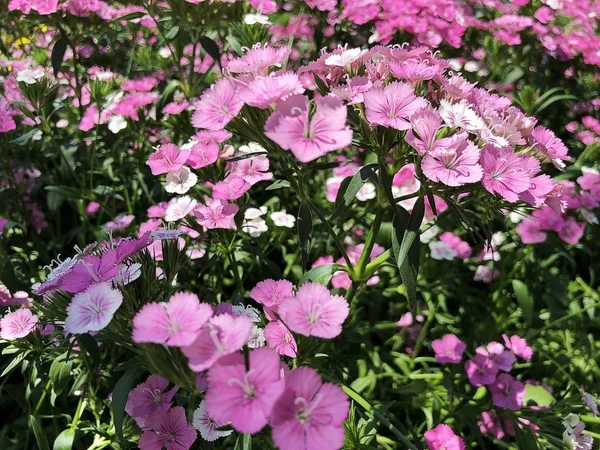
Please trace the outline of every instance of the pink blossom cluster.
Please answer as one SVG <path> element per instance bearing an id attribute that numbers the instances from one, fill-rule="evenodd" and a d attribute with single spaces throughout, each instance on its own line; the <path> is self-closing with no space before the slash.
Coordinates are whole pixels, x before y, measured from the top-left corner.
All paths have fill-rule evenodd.
<path id="1" fill-rule="evenodd" d="M 580 141 L 585 145 L 589 145 L 600 142 L 600 121 L 591 115 L 587 115 L 581 118 L 581 123 L 575 121 L 569 122 L 566 126 L 567 131 L 574 133 L 574 138 Z M 597 109 L 600 105 L 600 101 L 598 101 Z"/>
<path id="2" fill-rule="evenodd" d="M 27 214 L 27 221 L 37 232 L 49 226 L 44 213 L 36 202 L 32 200 L 31 196 L 35 188 L 36 179 L 40 177 L 41 173 L 38 169 L 34 168 L 8 167 L 8 177 L 3 177 L 0 181 L 0 189 L 9 189 L 17 191 L 22 195 L 21 199 Z"/>
<path id="3" fill-rule="evenodd" d="M 129 14 L 133 12 L 143 11 L 143 7 L 128 6 L 126 7 L 101 0 L 9 0 L 8 5 L 8 11 L 18 11 L 24 14 L 36 13 L 42 16 L 65 12 L 74 16 L 83 17 L 88 17 L 93 14 L 104 20 L 112 20 Z"/>
<path id="4" fill-rule="evenodd" d="M 586 223 L 597 224 L 598 220 L 594 212 L 600 207 L 600 174 L 596 169 L 584 167 L 582 175 L 575 182 L 569 181 L 560 181 L 558 185 L 562 192 L 560 198 L 564 212 L 560 213 L 547 205 L 533 212 L 530 216 L 526 217 L 517 225 L 516 230 L 524 244 L 532 244 L 545 242 L 548 236 L 548 232 L 554 232 L 563 241 L 569 244 L 576 244 L 580 241 L 584 234 Z"/>

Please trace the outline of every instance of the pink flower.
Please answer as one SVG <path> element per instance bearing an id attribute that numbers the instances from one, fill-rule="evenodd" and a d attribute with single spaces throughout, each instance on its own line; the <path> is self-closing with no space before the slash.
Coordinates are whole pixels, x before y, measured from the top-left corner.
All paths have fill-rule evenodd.
<path id="1" fill-rule="evenodd" d="M 228 176 L 227 178 L 214 184 L 212 194 L 213 198 L 223 200 L 235 200 L 241 197 L 250 189 L 251 185 L 242 178 L 235 176 Z"/>
<path id="2" fill-rule="evenodd" d="M 281 393 L 284 387 L 284 382 L 280 376 L 280 362 L 279 355 L 271 349 L 264 347 L 249 352 L 249 370 L 246 371 L 244 357 L 241 353 L 234 354 L 222 359 L 209 370 L 209 387 L 205 395 L 207 413 L 216 421 L 222 423 L 230 423 L 235 430 L 245 433 L 252 434 L 257 433 L 267 424 L 273 405 Z"/>
<path id="3" fill-rule="evenodd" d="M 209 368 L 220 358 L 233 353 L 241 349 L 249 339 L 252 328 L 252 320 L 246 317 L 237 317 L 227 314 L 221 314 L 211 318 L 203 328 L 194 342 L 188 346 L 182 348 L 183 353 L 188 357 L 190 368 L 196 372 L 200 372 Z"/>
<path id="4" fill-rule="evenodd" d="M 139 446 L 141 450 L 162 450 L 165 446 L 167 450 L 188 450 L 196 440 L 197 436 L 196 430 L 187 421 L 184 408 L 179 406 L 166 411 L 158 411 L 149 416 L 145 424 L 145 430 L 139 441 Z"/>
<path id="5" fill-rule="evenodd" d="M 278 307 L 279 314 L 290 330 L 305 336 L 314 336 L 327 339 L 331 339 L 342 333 L 342 324 L 349 314 L 349 306 L 344 297 L 337 295 L 332 295 L 326 287 L 320 284 L 312 282 L 307 282 L 300 287 L 295 296 L 286 297 Z"/>
<path id="6" fill-rule="evenodd" d="M 276 110 L 267 120 L 265 126 L 265 135 L 275 142 L 285 150 L 290 150 L 302 163 L 310 162 L 330 152 L 344 148 L 352 143 L 352 130 L 346 125 L 347 109 L 339 99 L 334 97 L 322 97 L 315 99 L 316 111 L 311 119 L 309 115 L 309 98 L 302 95 L 294 95 L 279 104 Z"/>
<path id="7" fill-rule="evenodd" d="M 280 74 L 261 77 L 257 77 L 249 82 L 244 90 L 240 94 L 242 101 L 248 105 L 256 108 L 265 109 L 270 107 L 294 94 L 302 94 L 304 89 L 297 75 L 291 72 Z"/>
<path id="8" fill-rule="evenodd" d="M 218 160 L 219 154 L 219 148 L 217 144 L 213 143 L 199 143 L 201 142 L 195 144 L 191 147 L 189 155 L 185 163 L 194 169 L 206 167 L 213 164 Z"/>
<path id="9" fill-rule="evenodd" d="M 166 411 L 171 407 L 173 398 L 179 389 L 178 385 L 166 392 L 169 384 L 168 380 L 158 375 L 154 374 L 148 377 L 146 381 L 130 391 L 125 409 L 128 414 L 136 419 L 136 421 L 143 429 L 147 417 L 157 411 Z"/>
<path id="10" fill-rule="evenodd" d="M 99 211 L 101 204 L 95 201 L 90 201 L 86 207 L 86 214 L 90 216 L 96 215 L 95 214 Z"/>
<path id="11" fill-rule="evenodd" d="M 533 352 L 532 348 L 528 346 L 526 340 L 516 335 L 509 336 L 505 334 L 502 335 L 506 347 L 516 356 L 528 361 L 533 357 Z"/>
<path id="12" fill-rule="evenodd" d="M 482 412 L 480 421 L 478 421 L 478 425 L 479 429 L 482 434 L 488 434 L 497 439 L 502 439 L 505 435 L 502 425 L 498 417 L 495 412 L 491 411 Z"/>
<path id="13" fill-rule="evenodd" d="M 519 156 L 509 147 L 505 147 L 497 148 L 488 144 L 481 150 L 481 163 L 484 173 L 482 181 L 484 188 L 489 192 L 493 194 L 498 194 L 509 202 L 513 203 L 519 200 L 519 194 L 527 190 L 531 184 L 531 178 L 527 171 L 523 169 L 523 162 Z"/>
<path id="14" fill-rule="evenodd" d="M 547 237 L 547 233 L 541 230 L 539 222 L 535 218 L 531 217 L 526 217 L 519 223 L 515 229 L 521 240 L 525 244 L 530 244 L 541 243 L 545 241 Z"/>
<path id="15" fill-rule="evenodd" d="M 426 177 L 433 181 L 442 183 L 449 186 L 460 186 L 469 183 L 473 183 L 482 179 L 483 171 L 479 163 L 480 152 L 479 148 L 470 141 L 465 139 L 454 144 L 454 154 L 443 156 L 445 155 L 434 156 L 428 155 L 424 157 L 421 163 L 421 167 Z"/>
<path id="16" fill-rule="evenodd" d="M 489 387 L 493 402 L 495 406 L 509 409 L 510 410 L 520 410 L 523 406 L 523 399 L 525 395 L 525 385 L 512 377 L 511 375 L 505 373 L 499 375 L 495 381 Z"/>
<path id="17" fill-rule="evenodd" d="M 9 341 L 25 337 L 37 326 L 39 320 L 37 315 L 33 314 L 30 309 L 22 308 L 15 311 L 5 314 L 0 321 L 0 338 Z"/>
<path id="18" fill-rule="evenodd" d="M 240 209 L 237 205 L 231 204 L 224 200 L 208 198 L 206 200 L 206 205 L 198 205 L 194 212 L 194 214 L 199 223 L 207 229 L 236 229 L 237 227 L 234 220 L 234 217 Z"/>
<path id="19" fill-rule="evenodd" d="M 476 354 L 474 357 L 466 362 L 464 367 L 470 382 L 473 386 L 479 386 L 488 385 L 494 382 L 498 373 L 498 368 L 493 361 L 489 358 L 480 354 Z"/>
<path id="20" fill-rule="evenodd" d="M 396 324 L 398 327 L 403 328 L 409 327 L 413 322 L 413 316 L 411 312 L 407 312 L 402 315 L 399 320 Z"/>
<path id="21" fill-rule="evenodd" d="M 349 401 L 341 388 L 331 383 L 322 383 L 321 379 L 314 369 L 307 367 L 301 367 L 296 369 L 285 378 L 285 389 L 273 407 L 269 421 L 272 428 L 272 437 L 275 444 L 279 449 L 294 450 L 337 450 L 342 447 L 344 440 L 344 423 L 349 411 Z"/>
<path id="22" fill-rule="evenodd" d="M 441 363 L 458 364 L 462 359 L 463 354 L 466 349 L 466 345 L 454 334 L 446 334 L 445 336 L 432 342 L 432 347 L 434 351 L 437 362 Z"/>
<path id="23" fill-rule="evenodd" d="M 228 168 L 231 176 L 235 176 L 241 178 L 251 185 L 253 185 L 264 180 L 269 180 L 273 178 L 273 174 L 269 170 L 270 166 L 268 158 L 263 155 L 238 160 L 228 164 Z"/>
<path id="24" fill-rule="evenodd" d="M 550 160 L 559 168 L 564 167 L 563 160 L 569 160 L 568 153 L 568 149 L 561 140 L 557 138 L 553 132 L 541 126 L 536 126 L 529 137 L 529 143 L 539 154 L 541 156 Z"/>
<path id="25" fill-rule="evenodd" d="M 485 347 L 481 346 L 476 349 L 476 353 L 485 357 L 487 357 L 493 361 L 500 371 L 510 372 L 515 361 L 515 356 L 509 351 L 505 350 L 504 346 L 497 342 L 491 342 Z"/>
<path id="26" fill-rule="evenodd" d="M 284 46 L 277 48 L 267 45 L 255 44 L 244 56 L 231 60 L 226 67 L 227 71 L 231 73 L 241 73 L 259 75 L 265 75 L 270 67 L 281 67 L 284 62 L 289 56 L 291 52 L 291 48 Z"/>
<path id="27" fill-rule="evenodd" d="M 86 256 L 75 265 L 71 271 L 65 274 L 60 285 L 61 290 L 71 293 L 77 293 L 86 289 L 94 283 L 110 281 L 118 274 L 118 255 L 116 249 L 111 249 L 102 254 L 101 256 L 91 255 Z"/>
<path id="28" fill-rule="evenodd" d="M 410 123 L 412 128 L 408 130 L 405 138 L 406 142 L 414 148 L 422 156 L 427 154 L 436 155 L 446 155 L 454 153 L 454 143 L 459 135 L 452 136 L 445 138 L 437 139 L 437 133 L 442 123 L 442 119 L 438 112 L 430 109 L 425 108 L 417 111 L 410 117 Z"/>
<path id="29" fill-rule="evenodd" d="M 384 126 L 394 128 L 398 130 L 407 130 L 411 128 L 410 119 L 416 111 L 427 106 L 427 103 L 425 99 L 415 96 L 413 88 L 409 85 L 402 82 L 392 82 L 384 88 L 374 88 L 363 94 L 366 115 L 367 119 L 371 124 Z"/>
<path id="30" fill-rule="evenodd" d="M 151 154 L 147 161 L 147 164 L 150 168 L 153 175 L 158 175 L 174 171 L 180 169 L 186 162 L 190 154 L 190 150 L 183 150 L 174 144 L 162 144 L 155 152 Z"/>
<path id="31" fill-rule="evenodd" d="M 287 297 L 293 296 L 293 284 L 287 280 L 279 280 L 267 279 L 260 282 L 251 290 L 249 294 L 251 298 L 267 307 L 276 307 Z"/>
<path id="32" fill-rule="evenodd" d="M 564 222 L 562 226 L 558 233 L 559 237 L 565 242 L 574 245 L 578 243 L 583 236 L 585 228 L 585 223 L 579 222 L 573 217 L 567 217 Z"/>
<path id="33" fill-rule="evenodd" d="M 166 209 L 164 219 L 167 222 L 173 222 L 182 219 L 192 212 L 197 206 L 197 201 L 189 196 L 185 195 L 184 196 L 178 197 L 171 200 Z"/>
<path id="34" fill-rule="evenodd" d="M 288 356 L 295 359 L 297 352 L 297 344 L 293 336 L 284 324 L 279 321 L 272 321 L 265 326 L 264 331 L 264 335 L 268 347 L 276 350 L 281 355 Z"/>
<path id="35" fill-rule="evenodd" d="M 439 424 L 437 427 L 424 433 L 425 441 L 429 448 L 429 450 L 465 450 L 465 445 L 463 439 L 456 435 L 450 427 L 444 424 Z"/>
<path id="36" fill-rule="evenodd" d="M 243 100 L 232 80 L 228 78 L 223 78 L 215 82 L 210 89 L 204 92 L 200 99 L 195 105 L 196 109 L 192 117 L 192 125 L 197 128 L 205 128 L 211 130 L 222 130 L 241 110 L 244 104 Z"/>
<path id="37" fill-rule="evenodd" d="M 199 302 L 198 298 L 195 294 L 180 292 L 171 296 L 168 302 L 154 303 L 148 303 L 136 314 L 133 320 L 133 340 L 137 343 L 154 343 L 165 344 L 169 346 L 187 346 L 193 343 L 199 335 L 202 328 L 213 315 L 212 307 L 208 304 Z"/>
<path id="38" fill-rule="evenodd" d="M 113 231 L 123 229 L 130 225 L 133 220 L 135 219 L 135 215 L 129 215 L 121 214 L 114 218 L 115 219 L 104 224 L 104 227 L 108 229 Z"/>
<path id="39" fill-rule="evenodd" d="M 472 249 L 468 243 L 457 236 L 451 232 L 444 232 L 439 236 L 439 240 L 445 243 L 452 249 L 456 252 L 457 258 L 461 259 L 465 259 L 469 258 L 472 254 Z"/>
<path id="40" fill-rule="evenodd" d="M 115 313 L 122 303 L 123 296 L 119 290 L 113 289 L 109 283 L 99 283 L 91 286 L 84 292 L 79 293 L 74 296 L 67 308 L 67 317 L 65 321 L 65 330 L 70 333 L 76 334 L 85 333 L 92 331 L 99 331 L 105 328 L 111 321 Z"/>

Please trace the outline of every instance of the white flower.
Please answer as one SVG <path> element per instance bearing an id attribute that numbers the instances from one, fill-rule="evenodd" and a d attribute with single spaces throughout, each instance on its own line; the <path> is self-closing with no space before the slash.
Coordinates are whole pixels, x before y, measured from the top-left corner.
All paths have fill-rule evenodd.
<path id="1" fill-rule="evenodd" d="M 348 67 L 366 53 L 366 51 L 359 48 L 352 49 L 345 49 L 341 54 L 335 54 L 331 55 L 325 59 L 325 65 L 330 66 L 342 67 L 344 68 Z"/>
<path id="2" fill-rule="evenodd" d="M 250 305 L 245 306 L 237 304 L 239 305 L 233 305 L 232 308 L 233 314 L 240 317 L 247 317 L 251 319 L 253 323 L 258 323 L 261 319 L 261 315 L 260 311 Z"/>
<path id="3" fill-rule="evenodd" d="M 438 226 L 434 225 L 428 229 L 424 232 L 420 234 L 420 239 L 421 243 L 426 244 L 427 244 L 439 233 L 440 229 Z"/>
<path id="4" fill-rule="evenodd" d="M 181 219 L 188 215 L 197 206 L 197 201 L 186 195 L 186 196 L 179 197 L 171 201 L 166 210 L 165 221 L 168 222 L 173 222 Z"/>
<path id="5" fill-rule="evenodd" d="M 281 210 L 283 211 L 278 211 L 271 213 L 270 217 L 274 224 L 279 227 L 293 228 L 295 225 L 295 218 L 293 215 L 287 214 L 285 210 Z"/>
<path id="6" fill-rule="evenodd" d="M 104 70 L 102 70 L 95 73 L 95 79 L 101 81 L 107 81 L 113 78 L 114 77 L 114 73 L 110 71 Z"/>
<path id="7" fill-rule="evenodd" d="M 563 419 L 562 423 L 564 427 L 568 430 L 571 429 L 571 432 L 578 425 L 580 421 L 580 417 L 578 414 L 570 413 Z"/>
<path id="8" fill-rule="evenodd" d="M 142 266 L 141 263 L 134 263 L 128 266 L 124 264 L 119 265 L 117 274 L 113 282 L 117 285 L 126 285 L 138 279 L 141 275 L 141 270 Z"/>
<path id="9" fill-rule="evenodd" d="M 440 241 L 429 242 L 429 246 L 431 254 L 431 258 L 438 260 L 453 260 L 456 256 L 456 252 L 445 243 Z"/>
<path id="10" fill-rule="evenodd" d="M 160 56 L 165 59 L 169 58 L 171 54 L 170 48 L 166 46 L 161 48 L 160 48 L 158 52 L 159 56 Z"/>
<path id="11" fill-rule="evenodd" d="M 108 124 L 108 129 L 114 134 L 116 134 L 127 127 L 127 122 L 125 118 L 123 116 L 119 115 L 114 115 L 109 119 Z"/>
<path id="12" fill-rule="evenodd" d="M 186 143 L 181 146 L 180 147 L 181 150 L 190 150 L 192 147 L 198 143 L 198 141 L 193 138 L 190 138 Z"/>
<path id="13" fill-rule="evenodd" d="M 456 71 L 460 71 L 461 70 L 463 66 L 463 62 L 461 60 L 457 59 L 450 59 L 449 61 L 448 59 L 449 66 L 452 70 Z"/>
<path id="14" fill-rule="evenodd" d="M 266 221 L 260 218 L 248 220 L 243 223 L 242 227 L 242 231 L 248 234 L 252 237 L 257 237 L 264 233 L 264 232 L 268 231 L 268 227 Z"/>
<path id="15" fill-rule="evenodd" d="M 203 439 L 210 442 L 214 441 L 220 438 L 228 436 L 232 434 L 233 430 L 221 431 L 216 429 L 224 425 L 213 420 L 207 413 L 206 408 L 205 401 L 202 401 L 196 410 L 193 415 L 193 425 L 200 433 Z"/>
<path id="16" fill-rule="evenodd" d="M 61 119 L 56 122 L 56 127 L 59 128 L 65 128 L 69 125 L 69 121 L 65 119 Z"/>
<path id="17" fill-rule="evenodd" d="M 476 72 L 478 71 L 480 66 L 478 62 L 474 61 L 467 61 L 464 65 L 464 70 L 468 72 Z"/>
<path id="18" fill-rule="evenodd" d="M 42 139 L 43 135 L 43 134 L 41 130 L 36 130 L 31 137 L 31 140 L 34 141 L 38 141 Z"/>
<path id="19" fill-rule="evenodd" d="M 257 219 L 262 216 L 266 214 L 268 210 L 266 206 L 262 206 L 259 208 L 249 208 L 245 210 L 244 214 L 244 218 L 248 220 L 252 220 Z"/>
<path id="20" fill-rule="evenodd" d="M 486 127 L 482 119 L 464 102 L 456 103 L 452 103 L 447 100 L 443 99 L 440 102 L 439 113 L 447 125 L 451 127 L 459 127 L 471 132 L 482 130 Z"/>
<path id="21" fill-rule="evenodd" d="M 41 68 L 36 69 L 25 69 L 18 72 L 16 76 L 17 81 L 26 83 L 27 84 L 34 84 L 40 79 L 44 77 L 45 71 Z"/>
<path id="22" fill-rule="evenodd" d="M 376 198 L 376 188 L 374 184 L 370 182 L 366 182 L 361 188 L 357 194 L 356 193 L 356 198 L 360 201 L 365 201 L 370 200 Z"/>
<path id="23" fill-rule="evenodd" d="M 239 147 L 238 152 L 243 154 L 262 153 L 266 153 L 266 149 L 257 143 L 253 142 L 251 142 L 246 145 L 243 145 Z"/>
<path id="24" fill-rule="evenodd" d="M 517 224 L 521 222 L 524 218 L 524 216 L 525 210 L 521 209 L 517 210 L 509 213 L 509 217 L 510 221 L 514 224 Z"/>
<path id="25" fill-rule="evenodd" d="M 253 325 L 251 332 L 250 337 L 247 344 L 249 348 L 254 349 L 259 348 L 265 346 L 266 342 L 263 329 L 257 326 L 258 325 Z"/>
<path id="26" fill-rule="evenodd" d="M 246 14 L 244 18 L 244 23 L 248 25 L 258 24 L 265 25 L 270 25 L 271 23 L 268 16 L 260 14 Z"/>
<path id="27" fill-rule="evenodd" d="M 191 187 L 195 186 L 198 180 L 197 176 L 186 166 L 183 166 L 179 169 L 168 173 L 166 177 L 165 191 L 169 193 L 185 194 Z"/>

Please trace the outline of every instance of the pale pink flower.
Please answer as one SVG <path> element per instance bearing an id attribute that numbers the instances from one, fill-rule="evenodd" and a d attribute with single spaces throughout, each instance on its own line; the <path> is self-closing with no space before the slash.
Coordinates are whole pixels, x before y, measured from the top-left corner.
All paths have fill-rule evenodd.
<path id="1" fill-rule="evenodd" d="M 313 116 L 309 117 L 309 98 L 302 95 L 293 95 L 278 105 L 277 109 L 268 119 L 265 125 L 265 135 L 275 142 L 285 150 L 290 150 L 302 162 L 310 162 L 330 152 L 344 148 L 350 145 L 352 141 L 352 130 L 346 125 L 347 109 L 339 99 L 334 97 L 321 97 L 315 100 L 316 110 Z"/>
<path id="2" fill-rule="evenodd" d="M 246 317 L 237 317 L 227 314 L 221 314 L 211 318 L 203 328 L 194 342 L 190 345 L 182 348 L 183 353 L 188 357 L 190 368 L 196 372 L 200 372 L 209 368 L 220 358 L 240 350 L 247 342 L 250 336 L 252 329 L 252 320 Z"/>
<path id="3" fill-rule="evenodd" d="M 504 147 L 498 148 L 488 145 L 483 148 L 481 152 L 481 165 L 484 171 L 482 182 L 485 189 L 492 194 L 497 194 L 512 203 L 516 202 L 519 198 L 519 194 L 527 190 L 530 186 L 531 182 L 531 178 L 529 174 L 522 166 L 522 159 L 509 147 Z"/>
<path id="4" fill-rule="evenodd" d="M 140 384 L 135 388 L 130 391 L 126 405 L 125 410 L 130 416 L 134 417 L 140 427 L 144 427 L 147 417 L 157 411 L 167 411 L 172 405 L 172 400 L 180 387 L 176 386 L 167 391 L 169 383 L 167 379 L 155 374 L 148 376 L 146 381 Z"/>
<path id="5" fill-rule="evenodd" d="M 413 322 L 413 314 L 410 312 L 405 312 L 396 323 L 397 326 L 401 328 L 405 328 L 411 326 Z"/>
<path id="6" fill-rule="evenodd" d="M 439 240 L 445 243 L 456 252 L 457 258 L 461 259 L 465 259 L 469 258 L 472 254 L 472 249 L 470 245 L 459 237 L 451 232 L 444 232 L 439 236 Z"/>
<path id="7" fill-rule="evenodd" d="M 221 130 L 238 114 L 243 107 L 244 103 L 236 86 L 232 80 L 228 78 L 223 78 L 214 83 L 210 89 L 204 92 L 200 99 L 195 105 L 195 111 L 192 117 L 192 125 L 197 128 L 205 128 L 211 130 Z"/>
<path id="8" fill-rule="evenodd" d="M 463 439 L 456 435 L 450 427 L 444 424 L 440 424 L 432 430 L 425 431 L 424 435 L 425 441 L 429 449 L 430 450 L 465 450 L 465 444 Z"/>
<path id="9" fill-rule="evenodd" d="M 468 140 L 456 142 L 454 149 L 454 153 L 450 155 L 440 155 L 436 156 L 428 155 L 423 158 L 421 165 L 423 172 L 430 180 L 454 187 L 476 182 L 482 179 L 483 171 L 479 163 L 480 151 L 478 147 Z"/>
<path id="10" fill-rule="evenodd" d="M 198 178 L 196 174 L 190 171 L 188 167 L 184 166 L 179 169 L 168 173 L 166 177 L 165 191 L 169 193 L 184 194 L 189 191 L 192 187 L 196 185 Z"/>
<path id="11" fill-rule="evenodd" d="M 287 297 L 293 296 L 293 284 L 287 280 L 279 280 L 267 279 L 260 282 L 251 290 L 249 294 L 252 299 L 268 307 L 276 307 Z"/>
<path id="12" fill-rule="evenodd" d="M 192 212 L 197 205 L 197 201 L 186 195 L 175 198 L 169 204 L 166 209 L 165 216 L 164 218 L 166 222 L 173 222 L 182 219 Z"/>
<path id="13" fill-rule="evenodd" d="M 297 352 L 297 344 L 292 334 L 282 322 L 278 321 L 272 321 L 265 326 L 264 331 L 264 337 L 266 340 L 267 346 L 276 350 L 281 355 L 288 356 L 295 359 Z"/>
<path id="14" fill-rule="evenodd" d="M 70 333 L 76 334 L 87 333 L 91 331 L 99 331 L 105 328 L 111 321 L 115 313 L 122 303 L 123 296 L 119 290 L 113 289 L 109 283 L 99 283 L 91 286 L 85 291 L 74 296 L 67 308 L 67 317 L 65 321 L 65 330 Z"/>
<path id="15" fill-rule="evenodd" d="M 214 184 L 212 188 L 212 195 L 214 199 L 227 200 L 235 200 L 241 197 L 250 189 L 251 185 L 242 178 L 234 175 L 230 175 L 223 180 Z"/>
<path id="16" fill-rule="evenodd" d="M 398 130 L 407 130 L 411 128 L 409 120 L 416 111 L 427 106 L 427 103 L 425 99 L 415 96 L 413 88 L 409 85 L 402 82 L 392 82 L 384 88 L 374 88 L 363 94 L 366 115 L 367 119 L 371 124 L 384 126 L 394 128 Z"/>
<path id="17" fill-rule="evenodd" d="M 193 414 L 193 426 L 199 431 L 202 438 L 210 443 L 220 438 L 230 436 L 233 432 L 233 430 L 228 430 L 222 431 L 218 429 L 226 424 L 224 424 L 217 422 L 209 416 L 206 410 L 206 402 L 203 400 Z"/>
<path id="18" fill-rule="evenodd" d="M 155 152 L 150 155 L 146 163 L 150 168 L 153 175 L 158 175 L 174 171 L 180 169 L 186 162 L 190 154 L 190 150 L 182 150 L 177 145 L 169 143 L 161 145 Z"/>
<path id="19" fill-rule="evenodd" d="M 194 214 L 199 223 L 207 229 L 237 229 L 234 219 L 234 217 L 239 210 L 238 206 L 219 199 L 207 198 L 205 205 L 199 204 L 194 212 Z"/>
<path id="20" fill-rule="evenodd" d="M 279 374 L 281 365 L 279 355 L 271 349 L 265 347 L 249 352 L 249 367 L 247 371 L 243 354 L 237 353 L 223 358 L 209 370 L 209 387 L 205 395 L 207 413 L 217 422 L 228 423 L 237 431 L 250 434 L 257 433 L 267 424 L 273 405 L 280 395 L 284 387 L 284 382 Z"/>
<path id="21" fill-rule="evenodd" d="M 135 218 L 135 215 L 120 214 L 111 221 L 104 224 L 104 227 L 110 230 L 120 230 L 125 228 L 131 224 Z"/>
<path id="22" fill-rule="evenodd" d="M 275 444 L 279 449 L 294 450 L 337 450 L 342 447 L 344 440 L 344 422 L 348 414 L 350 405 L 347 397 L 341 388 L 331 383 L 322 383 L 321 379 L 314 369 L 307 367 L 299 367 L 285 377 L 285 389 L 273 407 L 269 421 L 272 428 L 272 437 Z"/>
<path id="23" fill-rule="evenodd" d="M 453 145 L 457 139 L 463 139 L 467 136 L 456 135 L 440 139 L 436 137 L 442 123 L 442 119 L 438 112 L 430 109 L 420 109 L 413 114 L 410 119 L 410 123 L 412 128 L 408 130 L 405 138 L 406 142 L 414 148 L 422 156 L 428 154 L 435 156 L 440 155 L 448 155 L 455 153 L 455 145 Z"/>
<path id="24" fill-rule="evenodd" d="M 273 174 L 269 171 L 270 167 L 269 161 L 267 157 L 263 155 L 258 155 L 258 156 L 242 159 L 228 163 L 228 168 L 230 175 L 241 178 L 246 182 L 253 185 L 261 181 L 273 179 Z"/>
<path id="25" fill-rule="evenodd" d="M 261 75 L 266 75 L 270 67 L 281 67 L 291 53 L 291 48 L 284 46 L 278 48 L 267 45 L 255 44 L 243 57 L 235 58 L 228 62 L 226 68 L 229 73 L 239 73 Z"/>
<path id="26" fill-rule="evenodd" d="M 485 123 L 465 101 L 462 101 L 458 103 L 452 103 L 447 100 L 441 100 L 438 112 L 443 119 L 447 126 L 460 128 L 472 133 L 476 133 L 487 127 Z"/>
<path id="27" fill-rule="evenodd" d="M 184 408 L 178 406 L 165 411 L 158 411 L 149 416 L 145 424 L 145 430 L 139 440 L 139 444 L 140 450 L 162 450 L 165 446 L 167 450 L 188 450 L 196 440 L 197 436 L 196 430 L 187 421 Z"/>
<path id="28" fill-rule="evenodd" d="M 515 355 L 527 361 L 531 360 L 533 356 L 533 351 L 531 347 L 527 344 L 526 340 L 517 335 L 510 336 L 503 334 L 502 336 L 506 347 Z"/>
<path id="29" fill-rule="evenodd" d="M 344 297 L 337 295 L 332 295 L 326 287 L 318 283 L 308 282 L 300 287 L 294 296 L 286 297 L 278 307 L 279 314 L 290 330 L 305 336 L 314 336 L 329 339 L 336 337 L 342 332 L 342 324 L 349 314 L 349 306 Z"/>
<path id="30" fill-rule="evenodd" d="M 551 131 L 541 126 L 536 126 L 529 137 L 529 143 L 538 154 L 542 157 L 551 160 L 557 168 L 562 169 L 564 166 L 563 160 L 569 160 L 568 149 L 562 141 Z"/>
<path id="31" fill-rule="evenodd" d="M 154 343 L 165 344 L 169 346 L 186 346 L 192 344 L 198 336 L 202 328 L 213 315 L 212 307 L 208 304 L 200 302 L 195 294 L 180 292 L 171 296 L 168 302 L 148 303 L 137 313 L 133 320 L 133 341 L 139 343 Z"/>
<path id="32" fill-rule="evenodd" d="M 458 364 L 462 359 L 463 354 L 466 349 L 466 345 L 454 334 L 446 334 L 445 336 L 432 342 L 432 347 L 434 351 L 437 362 L 441 363 Z"/>
<path id="33" fill-rule="evenodd" d="M 242 101 L 250 106 L 262 109 L 266 109 L 280 101 L 284 100 L 290 96 L 296 94 L 302 94 L 304 89 L 297 75 L 291 72 L 281 74 L 259 77 L 255 78 L 248 83 L 245 88 L 240 94 Z"/>
<path id="34" fill-rule="evenodd" d="M 0 338 L 9 341 L 25 337 L 34 330 L 39 321 L 38 316 L 32 313 L 30 309 L 22 308 L 15 311 L 5 314 L 0 321 Z"/>

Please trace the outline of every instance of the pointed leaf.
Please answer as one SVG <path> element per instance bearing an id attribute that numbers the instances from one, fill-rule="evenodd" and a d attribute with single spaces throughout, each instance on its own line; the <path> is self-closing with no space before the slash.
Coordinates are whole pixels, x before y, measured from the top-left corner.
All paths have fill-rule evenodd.
<path id="1" fill-rule="evenodd" d="M 95 363 L 99 363 L 100 359 L 100 355 L 98 345 L 94 337 L 87 333 L 76 336 L 78 341 L 83 350 L 87 351 L 87 352 Z"/>
<path id="2" fill-rule="evenodd" d="M 69 355 L 65 352 L 54 359 L 50 367 L 49 374 L 49 378 L 52 380 L 53 390 L 59 396 L 66 388 L 69 383 L 72 366 L 72 361 L 67 359 Z"/>
<path id="3" fill-rule="evenodd" d="M 512 280 L 512 285 L 520 307 L 523 313 L 523 316 L 528 325 L 532 323 L 534 307 L 533 300 L 530 295 L 526 284 L 519 280 Z"/>
<path id="4" fill-rule="evenodd" d="M 134 366 L 126 371 L 123 375 L 117 382 L 113 390 L 112 397 L 112 404 L 115 428 L 116 434 L 123 444 L 124 443 L 123 430 L 123 422 L 125 415 L 125 407 L 128 397 L 128 396 L 138 372 L 138 366 Z"/>
<path id="5" fill-rule="evenodd" d="M 60 71 L 63 60 L 67 47 L 68 43 L 67 39 L 61 37 L 55 44 L 52 49 L 51 58 L 51 63 L 53 70 L 54 76 L 56 77 Z"/>
<path id="6" fill-rule="evenodd" d="M 330 218 L 332 220 L 344 211 L 346 207 L 350 205 L 353 200 L 362 187 L 364 183 L 371 179 L 375 179 L 378 166 L 378 164 L 370 164 L 363 167 L 354 175 L 350 177 L 346 177 L 341 184 L 336 199 L 336 208 Z"/>
<path id="7" fill-rule="evenodd" d="M 309 281 L 321 284 L 327 286 L 329 283 L 333 275 L 337 271 L 342 270 L 346 267 L 338 264 L 323 264 L 312 269 L 308 271 L 303 275 L 298 284 L 299 286 Z"/>
<path id="8" fill-rule="evenodd" d="M 33 430 L 39 449 L 40 450 L 50 450 L 49 445 L 46 434 L 43 429 L 39 420 L 39 419 L 32 415 L 29 415 L 28 420 L 29 427 Z"/>
<path id="9" fill-rule="evenodd" d="M 53 450 L 71 450 L 73 446 L 75 435 L 76 430 L 69 428 L 60 433 L 55 440 L 53 446 Z"/>
<path id="10" fill-rule="evenodd" d="M 214 40 L 210 38 L 205 36 L 200 36 L 199 40 L 202 47 L 220 66 L 221 64 L 221 55 L 220 50 L 218 44 Z"/>

